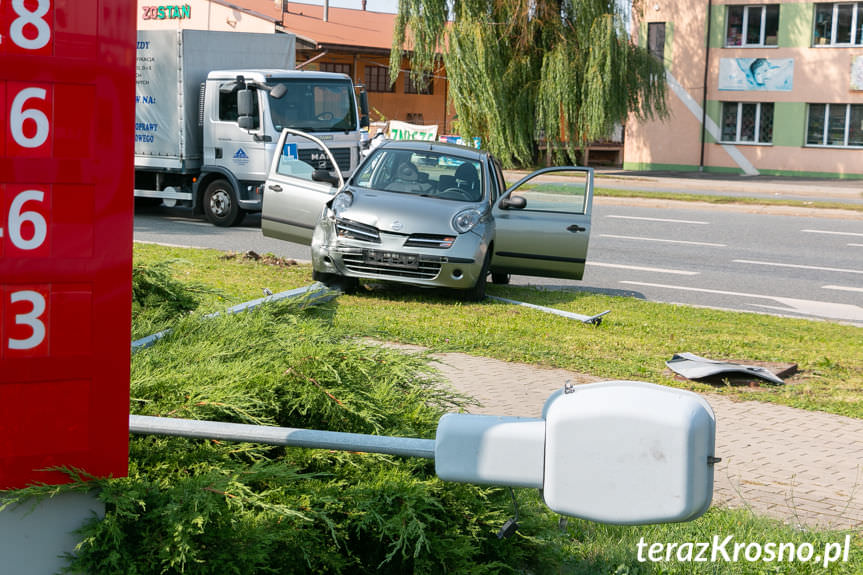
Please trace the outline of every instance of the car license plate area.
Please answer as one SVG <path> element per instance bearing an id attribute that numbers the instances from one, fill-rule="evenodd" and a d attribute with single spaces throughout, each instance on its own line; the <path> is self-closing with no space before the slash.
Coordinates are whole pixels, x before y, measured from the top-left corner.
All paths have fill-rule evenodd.
<path id="1" fill-rule="evenodd" d="M 389 267 L 393 267 L 409 269 L 417 269 L 419 266 L 419 258 L 418 254 L 413 254 L 383 251 L 377 250 L 363 250 L 364 263 L 369 264 L 374 264 Z"/>

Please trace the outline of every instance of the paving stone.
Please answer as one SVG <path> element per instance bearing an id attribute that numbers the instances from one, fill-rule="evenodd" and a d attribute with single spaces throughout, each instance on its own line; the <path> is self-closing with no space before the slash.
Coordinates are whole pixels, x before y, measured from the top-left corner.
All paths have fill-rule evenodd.
<path id="1" fill-rule="evenodd" d="M 714 504 L 733 507 L 749 507 L 754 511 L 797 525 L 822 528 L 863 529 L 863 420 L 752 401 L 741 402 L 713 394 L 705 394 L 717 418 L 717 455 L 724 460 L 715 469 Z M 560 369 L 543 368 L 456 353 L 434 355 L 439 370 L 456 390 L 477 399 L 481 405 L 468 410 L 474 413 L 538 417 L 548 396 L 568 381 L 574 384 L 590 383 L 600 379 Z"/>

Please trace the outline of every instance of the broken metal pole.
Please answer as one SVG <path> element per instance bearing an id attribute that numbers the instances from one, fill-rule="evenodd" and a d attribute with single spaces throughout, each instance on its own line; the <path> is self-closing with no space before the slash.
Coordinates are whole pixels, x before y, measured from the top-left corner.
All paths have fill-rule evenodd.
<path id="1" fill-rule="evenodd" d="M 435 440 L 369 435 L 351 433 L 218 422 L 135 415 L 129 415 L 130 433 L 139 434 L 152 434 L 190 438 L 259 443 L 295 447 L 384 454 L 431 459 L 435 458 Z"/>
<path id="2" fill-rule="evenodd" d="M 485 297 L 495 300 L 539 310 L 545 312 L 580 321 L 587 324 L 599 325 L 604 315 L 608 314 L 612 310 L 607 310 L 592 316 L 588 316 L 539 305 L 489 295 Z"/>

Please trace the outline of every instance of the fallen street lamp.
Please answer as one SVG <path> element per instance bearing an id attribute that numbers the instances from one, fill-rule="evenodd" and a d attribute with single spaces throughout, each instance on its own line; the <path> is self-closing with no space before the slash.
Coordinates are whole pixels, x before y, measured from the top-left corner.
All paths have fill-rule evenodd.
<path id="1" fill-rule="evenodd" d="M 130 415 L 131 433 L 261 443 L 286 446 L 376 453 L 433 459 L 437 476 L 447 481 L 539 489 L 548 508 L 563 515 L 614 524 L 643 524 L 690 521 L 704 513 L 712 501 L 715 436 L 715 416 L 706 400 L 694 393 L 638 381 L 612 381 L 565 387 L 548 397 L 541 418 L 446 413 L 439 421 L 435 440 Z"/>

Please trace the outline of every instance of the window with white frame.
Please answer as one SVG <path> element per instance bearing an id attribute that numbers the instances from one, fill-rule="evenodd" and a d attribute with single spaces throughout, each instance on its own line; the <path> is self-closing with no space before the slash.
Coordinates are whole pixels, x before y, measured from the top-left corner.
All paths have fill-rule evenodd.
<path id="1" fill-rule="evenodd" d="M 727 6 L 726 46 L 776 46 L 779 26 L 779 13 L 780 7 L 777 3 L 770 5 Z"/>
<path id="2" fill-rule="evenodd" d="M 807 131 L 806 145 L 840 147 L 863 147 L 863 104 L 809 104 L 808 108 Z"/>
<path id="3" fill-rule="evenodd" d="M 813 37 L 813 42 L 815 46 L 858 45 L 863 45 L 863 2 L 848 3 L 820 3 L 815 5 L 815 11 Z"/>
<path id="4" fill-rule="evenodd" d="M 772 144 L 774 103 L 742 102 L 724 102 L 722 106 L 721 141 L 732 143 Z"/>

